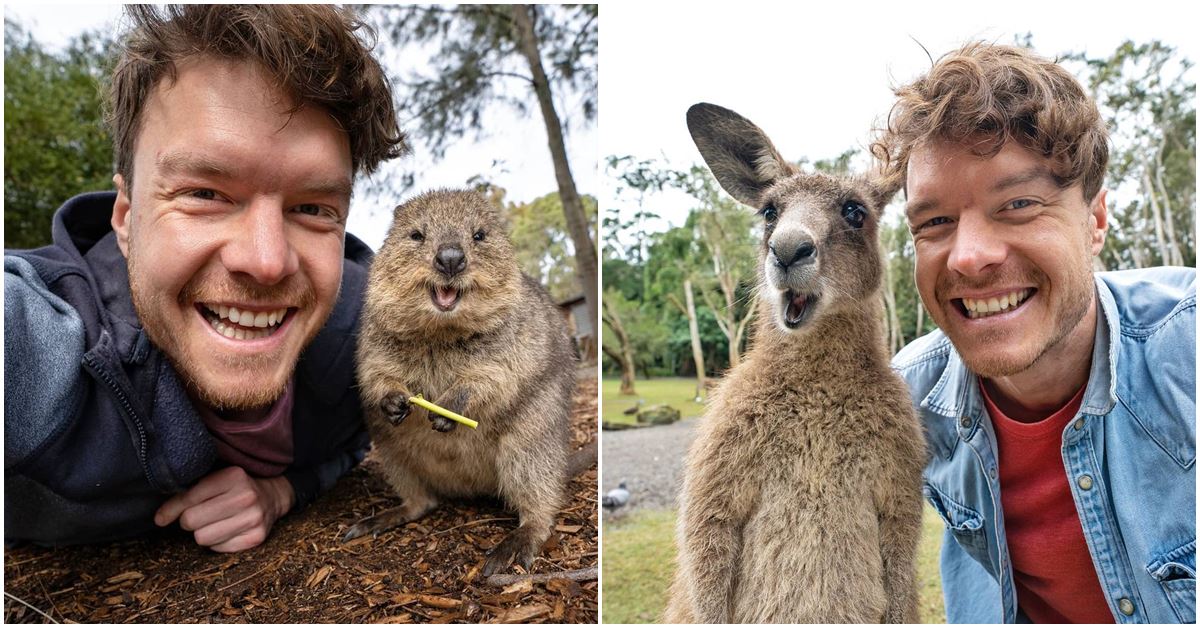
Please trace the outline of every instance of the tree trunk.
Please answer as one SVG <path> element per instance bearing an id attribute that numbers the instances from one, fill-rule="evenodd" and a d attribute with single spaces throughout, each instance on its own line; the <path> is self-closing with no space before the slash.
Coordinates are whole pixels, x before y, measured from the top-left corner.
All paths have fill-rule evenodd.
<path id="1" fill-rule="evenodd" d="M 1184 266 L 1184 258 L 1178 242 L 1174 225 L 1173 210 L 1171 203 L 1171 194 L 1167 189 L 1163 180 L 1164 165 L 1162 160 L 1166 142 L 1165 135 L 1157 148 L 1155 158 L 1154 181 L 1162 206 L 1164 216 L 1165 228 L 1169 251 L 1172 257 L 1165 264 L 1179 266 Z"/>
<path id="2" fill-rule="evenodd" d="M 924 312 L 924 308 L 918 295 L 916 302 L 916 312 L 917 316 L 916 321 L 916 328 L 914 338 L 920 338 L 923 334 Z"/>
<path id="3" fill-rule="evenodd" d="M 703 351 L 700 341 L 691 280 L 687 279 L 684 283 L 687 315 L 693 353 L 698 379 L 697 397 L 703 395 L 705 388 L 706 381 Z"/>
<path id="4" fill-rule="evenodd" d="M 618 315 L 614 307 L 610 307 L 606 301 L 604 305 L 605 316 L 604 321 L 612 330 L 617 338 L 620 350 L 614 351 L 607 347 L 603 347 L 604 352 L 617 361 L 621 369 L 621 376 L 620 395 L 632 395 L 636 394 L 634 386 L 635 378 L 635 370 L 631 343 Z"/>
<path id="5" fill-rule="evenodd" d="M 1170 264 L 1169 252 L 1164 233 L 1164 226 L 1161 211 L 1156 192 L 1150 178 L 1149 164 L 1143 160 L 1142 184 L 1143 190 L 1148 202 L 1154 224 L 1154 235 L 1160 257 L 1159 264 Z"/>
<path id="6" fill-rule="evenodd" d="M 734 340 L 735 344 L 740 347 L 747 330 L 750 326 L 750 323 L 754 317 L 758 307 L 757 302 L 757 292 L 753 292 L 750 301 L 747 305 L 747 311 L 746 315 L 738 324 Z"/>
<path id="7" fill-rule="evenodd" d="M 568 230 L 575 249 L 577 279 L 583 289 L 592 328 L 598 336 L 599 330 L 597 323 L 598 301 L 598 280 L 596 247 L 589 232 L 586 214 L 572 177 L 565 147 L 561 122 L 554 108 L 549 81 L 542 66 L 534 22 L 537 8 L 533 5 L 514 5 L 512 13 L 517 30 L 519 49 L 529 64 L 533 79 L 533 84 L 545 124 L 560 197 Z"/>
<path id="8" fill-rule="evenodd" d="M 723 310 L 711 303 L 706 292 L 702 292 L 706 302 L 716 317 L 718 325 L 728 340 L 728 350 L 729 368 L 735 368 L 740 362 L 740 342 L 744 325 L 753 316 L 753 308 L 749 309 L 740 321 L 737 319 L 735 304 L 737 282 L 727 265 L 723 265 L 723 256 L 720 246 L 720 240 L 714 237 L 701 225 L 700 234 L 708 246 L 715 275 L 725 301 L 725 306 Z"/>

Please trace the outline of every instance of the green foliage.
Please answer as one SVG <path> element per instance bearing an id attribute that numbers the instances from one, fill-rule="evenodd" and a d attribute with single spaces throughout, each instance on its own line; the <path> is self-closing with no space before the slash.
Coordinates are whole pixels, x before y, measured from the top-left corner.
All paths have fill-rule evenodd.
<path id="1" fill-rule="evenodd" d="M 667 353 L 670 329 L 662 324 L 661 311 L 653 306 L 647 307 L 646 303 L 629 299 L 619 290 L 613 287 L 606 287 L 603 294 L 606 308 L 614 309 L 632 343 L 636 373 L 647 373 L 654 370 L 658 359 Z M 602 336 L 603 344 L 616 352 L 620 351 L 615 334 L 606 329 Z M 606 373 L 619 373 L 619 369 L 605 352 L 602 365 Z"/>
<path id="2" fill-rule="evenodd" d="M 401 6 L 392 5 L 370 5 L 365 9 L 375 15 L 393 44 L 405 50 L 433 52 L 429 57 L 431 67 L 426 71 L 398 78 L 397 93 L 404 98 L 400 109 L 417 123 L 416 133 L 427 141 L 430 150 L 439 158 L 451 142 L 472 133 L 477 138 L 488 130 L 483 127 L 485 112 L 495 104 L 508 105 L 524 116 L 529 113 L 532 80 L 527 63 L 521 58 L 512 12 L 517 5 Z M 579 123 L 589 123 L 595 120 L 597 95 L 598 8 L 594 5 L 537 5 L 536 36 L 553 92 L 578 103 Z"/>
<path id="3" fill-rule="evenodd" d="M 644 374 L 693 374 L 687 321 L 680 309 L 683 279 L 691 279 L 696 287 L 697 315 L 707 372 L 720 373 L 728 364 L 728 340 L 718 327 L 716 314 L 724 311 L 711 261 L 712 246 L 719 244 L 738 281 L 736 308 L 748 307 L 754 278 L 758 229 L 754 216 L 722 193 L 702 166 L 679 172 L 659 166 L 655 161 L 624 157 L 609 157 L 607 174 L 625 211 L 609 207 L 605 224 L 605 281 L 653 316 L 668 334 L 661 354 L 635 356 Z M 1075 68 L 1111 125 L 1112 155 L 1105 185 L 1109 188 L 1109 232 L 1100 260 L 1103 267 L 1115 269 L 1167 264 L 1195 266 L 1195 199 L 1196 195 L 1195 84 L 1188 80 L 1192 63 L 1158 41 L 1145 44 L 1123 43 L 1111 56 L 1092 58 L 1079 53 L 1063 57 L 1068 68 Z M 886 305 L 879 306 L 894 351 L 936 327 L 922 306 L 914 282 L 915 252 L 899 199 L 885 213 L 880 235 L 887 266 Z M 684 224 L 651 234 L 645 226 L 657 216 L 642 207 L 648 194 L 672 187 L 686 191 L 696 200 Z M 858 151 L 850 149 L 830 159 L 799 160 L 803 168 L 847 175 Z M 1032 47 L 1031 33 L 1017 38 L 1017 44 Z M 633 216 L 623 223 L 620 216 Z"/>
<path id="4" fill-rule="evenodd" d="M 1081 65 L 1081 79 L 1091 91 L 1110 127 L 1112 149 L 1106 185 L 1111 191 L 1108 241 L 1100 257 L 1105 267 L 1117 269 L 1167 264 L 1195 266 L 1195 228 L 1196 152 L 1195 83 L 1188 79 L 1193 62 L 1176 54 L 1176 50 L 1155 40 L 1142 45 L 1126 40 L 1108 57 L 1090 57 L 1082 53 L 1069 54 L 1066 59 Z"/>
<path id="5" fill-rule="evenodd" d="M 578 296 L 579 288 L 576 279 L 574 249 L 566 227 L 562 205 L 558 192 L 553 192 L 526 203 L 507 203 L 506 211 L 510 224 L 509 234 L 522 270 L 539 281 L 557 302 Z M 597 206 L 596 198 L 584 195 L 582 199 L 589 225 L 595 225 Z"/>
<path id="6" fill-rule="evenodd" d="M 684 280 L 692 281 L 700 339 L 708 374 L 720 373 L 729 366 L 729 339 L 722 330 L 717 314 L 728 317 L 728 308 L 721 287 L 722 278 L 735 288 L 732 316 L 740 321 L 750 308 L 758 237 L 754 214 L 724 194 L 706 168 L 697 165 L 683 172 L 662 167 L 652 160 L 635 160 L 630 157 L 609 157 L 607 173 L 622 203 L 632 204 L 631 219 L 621 223 L 619 211 L 611 208 L 605 221 L 604 286 L 618 290 L 627 299 L 641 302 L 641 310 L 652 312 L 658 328 L 647 327 L 644 332 L 657 334 L 662 327 L 668 332 L 664 353 L 650 355 L 634 352 L 641 373 L 653 375 L 696 375 L 686 314 Z M 642 206 L 647 193 L 675 187 L 691 196 L 694 204 L 684 224 L 658 233 L 647 232 L 647 222 L 657 217 Z M 638 345 L 635 332 L 630 330 L 631 339 Z M 605 361 L 606 369 L 615 366 Z"/>
<path id="7" fill-rule="evenodd" d="M 4 117 L 5 147 L 4 158 L 5 246 L 11 248 L 31 248 L 49 243 L 51 219 L 55 210 L 70 197 L 83 192 L 111 189 L 113 171 L 111 138 L 102 121 L 100 79 L 109 67 L 111 42 L 95 35 L 84 34 L 72 40 L 64 53 L 51 52 L 36 41 L 16 22 L 5 20 L 5 102 Z"/>

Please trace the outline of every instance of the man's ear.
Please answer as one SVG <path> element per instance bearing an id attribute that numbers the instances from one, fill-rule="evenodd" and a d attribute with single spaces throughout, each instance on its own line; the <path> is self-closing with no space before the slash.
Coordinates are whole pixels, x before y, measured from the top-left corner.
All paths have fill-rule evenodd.
<path id="1" fill-rule="evenodd" d="M 113 208 L 111 219 L 111 225 L 117 237 L 118 245 L 123 255 L 128 258 L 131 217 L 131 205 L 128 187 L 122 174 L 117 174 L 112 178 L 117 193 Z"/>
<path id="2" fill-rule="evenodd" d="M 1092 248 L 1092 256 L 1100 255 L 1099 254 L 1103 247 L 1107 229 L 1107 220 L 1106 189 L 1101 188 L 1092 200 L 1089 206 L 1089 224 L 1091 232 Z"/>
<path id="3" fill-rule="evenodd" d="M 777 180 L 794 172 L 794 167 L 785 161 L 762 130 L 745 118 L 728 109 L 707 103 L 698 103 L 687 111 L 687 126 L 696 146 L 718 182 L 730 195 L 745 205 L 756 207 L 763 192 Z"/>

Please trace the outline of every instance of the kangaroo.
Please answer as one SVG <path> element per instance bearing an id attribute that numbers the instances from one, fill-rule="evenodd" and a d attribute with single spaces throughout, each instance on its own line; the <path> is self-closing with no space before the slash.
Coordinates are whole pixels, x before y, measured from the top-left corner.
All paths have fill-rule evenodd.
<path id="1" fill-rule="evenodd" d="M 895 192 L 863 177 L 849 178 L 803 172 L 783 159 L 762 130 L 733 111 L 702 102 L 689 109 L 686 122 L 699 151 L 722 187 L 738 201 L 755 209 L 763 218 L 763 237 L 759 253 L 756 326 L 747 357 L 724 378 L 711 397 L 686 460 L 677 531 L 678 563 L 664 620 L 673 623 L 741 623 L 917 622 L 917 598 L 914 558 L 921 527 L 921 474 L 925 459 L 923 437 L 903 381 L 890 370 L 878 306 L 883 268 L 877 233 L 882 210 Z"/>

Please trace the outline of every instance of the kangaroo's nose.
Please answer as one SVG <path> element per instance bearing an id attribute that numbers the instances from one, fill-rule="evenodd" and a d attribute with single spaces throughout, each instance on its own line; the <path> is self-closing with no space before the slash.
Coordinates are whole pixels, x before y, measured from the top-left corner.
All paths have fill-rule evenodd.
<path id="1" fill-rule="evenodd" d="M 445 245 L 440 247 L 435 257 L 434 264 L 435 269 L 448 277 L 452 277 L 463 271 L 466 266 L 466 257 L 462 249 L 455 245 Z"/>
<path id="2" fill-rule="evenodd" d="M 815 260 L 816 254 L 815 244 L 811 238 L 806 236 L 789 238 L 772 238 L 768 246 L 775 259 L 776 264 L 785 270 L 794 264 L 803 264 L 810 263 Z"/>

